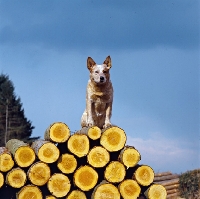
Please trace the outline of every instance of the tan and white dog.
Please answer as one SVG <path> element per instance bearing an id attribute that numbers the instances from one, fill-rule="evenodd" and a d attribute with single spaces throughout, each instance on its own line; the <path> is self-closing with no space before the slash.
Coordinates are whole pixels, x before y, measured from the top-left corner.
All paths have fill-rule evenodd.
<path id="1" fill-rule="evenodd" d="M 87 62 L 87 66 L 90 72 L 90 78 L 88 82 L 86 96 L 86 108 L 82 116 L 81 121 L 81 126 L 84 127 L 97 126 L 102 129 L 111 126 L 111 124 L 110 120 L 112 112 L 113 92 L 113 88 L 110 79 L 109 69 L 111 68 L 111 60 L 110 56 L 108 56 L 102 65 L 97 65 L 91 57 L 88 57 Z"/>

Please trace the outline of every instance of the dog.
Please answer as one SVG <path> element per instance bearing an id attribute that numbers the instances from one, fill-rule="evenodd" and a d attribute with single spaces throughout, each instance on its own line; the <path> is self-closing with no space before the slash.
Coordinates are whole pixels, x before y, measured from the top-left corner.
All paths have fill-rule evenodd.
<path id="1" fill-rule="evenodd" d="M 112 84 L 110 80 L 110 75 L 109 71 L 112 66 L 111 62 L 111 58 L 109 55 L 105 60 L 102 65 L 97 65 L 94 60 L 90 57 L 88 57 L 87 62 L 87 68 L 88 68 L 90 72 L 90 76 L 87 87 L 86 96 L 86 108 L 82 116 L 81 121 L 81 126 L 84 127 L 98 126 L 100 129 L 106 128 L 112 125 L 110 121 L 111 116 L 112 114 L 113 92 L 113 88 Z"/>

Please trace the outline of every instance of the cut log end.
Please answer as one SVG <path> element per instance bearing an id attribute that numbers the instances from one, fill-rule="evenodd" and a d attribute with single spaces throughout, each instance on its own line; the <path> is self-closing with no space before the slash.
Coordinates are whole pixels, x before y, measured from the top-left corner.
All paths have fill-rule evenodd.
<path id="1" fill-rule="evenodd" d="M 91 127 L 88 129 L 88 137 L 93 140 L 96 140 L 100 138 L 101 136 L 101 129 L 99 127 L 95 126 Z"/>
<path id="2" fill-rule="evenodd" d="M 146 190 L 145 195 L 147 198 L 152 199 L 165 199 L 167 197 L 167 193 L 165 188 L 161 185 L 157 184 L 154 184 L 152 185 Z"/>
<path id="3" fill-rule="evenodd" d="M 62 173 L 69 174 L 74 172 L 77 166 L 77 161 L 75 157 L 73 156 L 75 155 L 67 154 L 62 154 L 58 160 L 57 166 Z"/>
<path id="4" fill-rule="evenodd" d="M 133 167 L 141 160 L 141 156 L 140 154 L 134 147 L 126 146 L 120 153 L 119 157 L 119 161 L 123 163 L 127 168 L 132 167 Z"/>
<path id="5" fill-rule="evenodd" d="M 77 133 L 84 134 L 88 136 L 91 140 L 96 140 L 100 138 L 101 136 L 101 129 L 97 126 L 93 126 L 89 127 L 84 127 L 80 129 Z"/>
<path id="6" fill-rule="evenodd" d="M 49 166 L 45 163 L 41 162 L 36 162 L 36 163 L 32 165 L 28 171 L 28 177 L 32 184 L 33 183 L 34 185 L 41 186 L 43 185 L 46 184 L 50 177 L 50 170 Z"/>
<path id="7" fill-rule="evenodd" d="M 92 194 L 92 199 L 99 199 L 103 198 L 102 199 L 106 198 L 113 199 L 120 199 L 120 194 L 118 190 L 113 184 L 105 182 L 102 183 L 96 186 Z"/>
<path id="8" fill-rule="evenodd" d="M 123 180 L 124 180 L 126 173 L 125 166 L 121 163 L 117 161 L 112 161 L 106 168 L 104 174 L 105 179 L 109 182 L 114 183 L 118 183 L 122 181 Z"/>
<path id="9" fill-rule="evenodd" d="M 9 152 L 5 152 L 5 153 L 0 154 L 0 171 L 5 172 L 6 172 L 12 169 L 14 165 L 14 160 L 13 162 L 12 156 Z"/>
<path id="10" fill-rule="evenodd" d="M 14 157 L 15 160 L 18 165 L 18 166 L 23 167 L 27 167 L 31 165 L 35 160 L 35 154 L 32 148 L 26 143 L 17 139 L 10 139 L 6 144 L 6 146 L 10 152 L 11 152 Z"/>
<path id="11" fill-rule="evenodd" d="M 66 175 L 59 173 L 54 173 L 49 180 L 47 184 L 47 186 L 51 194 L 57 197 L 62 197 L 66 196 L 69 191 L 71 187 L 71 184 L 69 179 Z"/>
<path id="12" fill-rule="evenodd" d="M 28 146 L 22 146 L 20 147 L 16 150 L 15 155 L 14 157 L 16 162 L 19 165 L 17 166 L 23 167 L 27 167 L 31 165 L 35 160 L 36 156 L 35 158 L 35 154 L 32 148 Z"/>
<path id="13" fill-rule="evenodd" d="M 108 151 L 104 148 L 100 146 L 95 146 L 97 147 L 92 148 L 89 152 L 87 156 L 88 163 L 92 166 L 98 168 L 104 167 L 110 160 L 110 155 Z"/>
<path id="14" fill-rule="evenodd" d="M 61 143 L 66 142 L 67 140 L 70 136 L 70 130 L 68 126 L 64 123 L 60 122 L 56 122 L 54 123 L 48 127 L 46 131 L 45 132 L 45 140 L 52 141 L 52 142 Z"/>
<path id="15" fill-rule="evenodd" d="M 74 154 L 79 157 L 83 157 L 87 155 L 89 151 L 89 140 L 87 136 L 83 134 L 81 134 L 75 133 L 77 134 L 73 134 L 69 139 L 67 143 L 67 146 L 70 152 Z"/>
<path id="16" fill-rule="evenodd" d="M 79 190 L 73 190 L 67 197 L 66 199 L 87 199 L 85 193 Z"/>
<path id="17" fill-rule="evenodd" d="M 40 160 L 45 162 L 48 163 L 52 163 L 56 161 L 59 157 L 60 152 L 59 151 L 57 147 L 52 143 L 46 143 L 48 144 L 44 144 L 39 150 L 38 156 Z"/>
<path id="18" fill-rule="evenodd" d="M 56 145 L 49 141 L 39 140 L 35 141 L 32 145 L 32 147 L 37 155 L 39 159 L 40 160 L 46 163 L 52 163 L 58 160 L 60 153 L 60 152 Z"/>
<path id="19" fill-rule="evenodd" d="M 153 181 L 154 177 L 154 172 L 152 168 L 146 165 L 141 165 L 143 166 L 138 167 L 133 176 L 133 180 L 134 179 L 141 185 L 146 186 L 150 185 Z"/>
<path id="20" fill-rule="evenodd" d="M 4 177 L 2 173 L 0 171 L 0 189 L 4 184 Z"/>
<path id="21" fill-rule="evenodd" d="M 127 179 L 125 180 L 119 184 L 119 190 L 121 194 L 124 199 L 131 199 L 139 197 L 141 190 L 140 186 L 138 184 L 135 180 L 129 179 Z"/>
<path id="22" fill-rule="evenodd" d="M 92 189 L 96 184 L 98 180 L 98 174 L 92 167 L 85 165 L 87 166 L 82 166 L 77 169 L 74 174 L 74 184 L 82 190 L 84 191 L 88 191 Z"/>
<path id="23" fill-rule="evenodd" d="M 112 152 L 121 150 L 125 145 L 126 141 L 126 136 L 125 131 L 118 127 L 114 126 L 109 128 L 108 128 L 104 130 L 100 139 L 100 144 L 109 151 Z"/>
<path id="24" fill-rule="evenodd" d="M 21 189 L 16 195 L 17 197 L 17 199 L 32 199 L 32 198 L 36 199 L 40 199 L 42 198 L 42 194 L 40 189 L 36 186 L 32 185 L 27 185 L 22 188 Z"/>
<path id="25" fill-rule="evenodd" d="M 20 188 L 24 186 L 26 182 L 27 178 L 26 177 L 26 173 L 20 168 L 15 168 L 13 169 L 7 173 L 6 178 L 6 184 L 7 184 L 14 188 Z"/>

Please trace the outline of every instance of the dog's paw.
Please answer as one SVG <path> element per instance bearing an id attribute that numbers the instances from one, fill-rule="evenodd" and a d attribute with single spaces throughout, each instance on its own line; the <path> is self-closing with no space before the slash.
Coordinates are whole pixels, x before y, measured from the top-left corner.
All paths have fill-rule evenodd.
<path id="1" fill-rule="evenodd" d="M 91 127 L 94 126 L 93 123 L 89 123 L 88 122 L 87 127 Z"/>
<path id="2" fill-rule="evenodd" d="M 91 127 L 94 126 L 94 122 L 92 121 L 88 121 L 87 123 L 87 127 Z"/>
<path id="3" fill-rule="evenodd" d="M 109 122 L 110 123 L 105 123 L 103 126 L 103 128 L 107 128 L 112 126 L 113 125 Z"/>

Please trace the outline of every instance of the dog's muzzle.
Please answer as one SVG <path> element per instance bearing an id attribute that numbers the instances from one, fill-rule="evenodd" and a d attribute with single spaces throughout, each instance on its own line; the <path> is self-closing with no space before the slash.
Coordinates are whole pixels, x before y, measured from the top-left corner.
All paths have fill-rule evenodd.
<path id="1" fill-rule="evenodd" d="M 106 79 L 102 76 L 100 76 L 100 82 L 104 82 L 105 80 Z"/>

